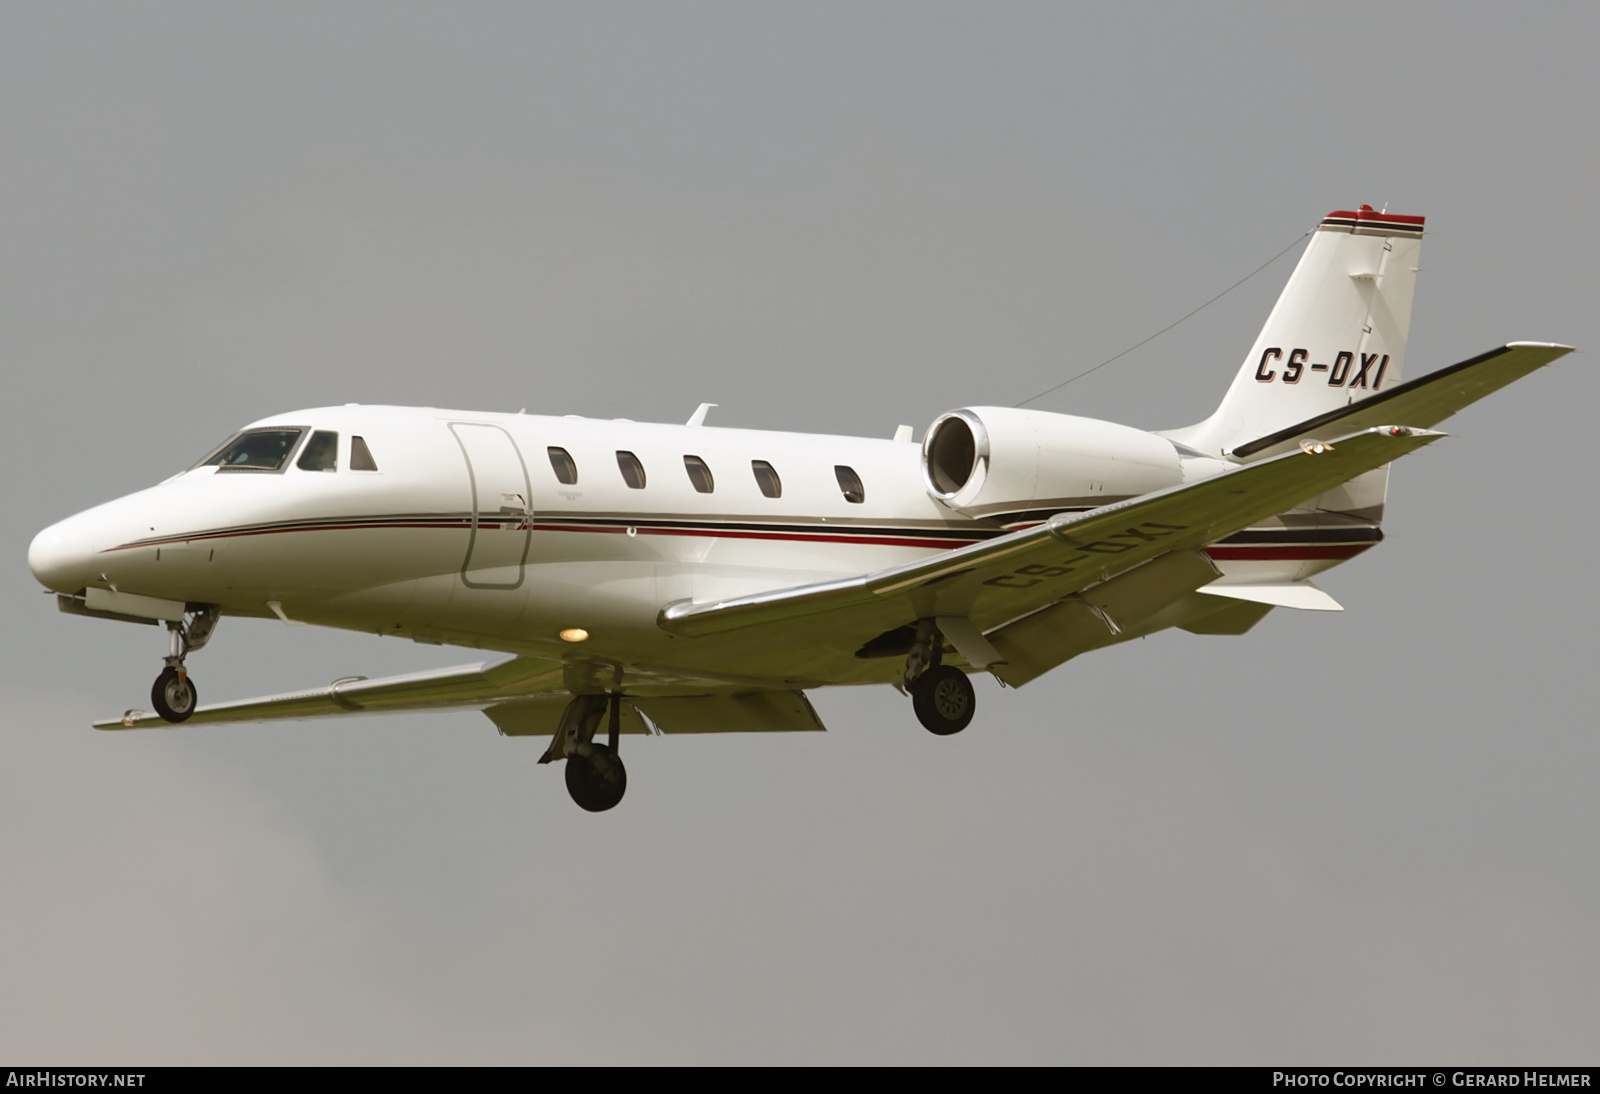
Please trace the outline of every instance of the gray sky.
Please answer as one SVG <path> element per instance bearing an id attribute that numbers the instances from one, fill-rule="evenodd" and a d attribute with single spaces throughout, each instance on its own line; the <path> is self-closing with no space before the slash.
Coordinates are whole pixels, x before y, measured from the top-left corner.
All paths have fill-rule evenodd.
<path id="1" fill-rule="evenodd" d="M 1251 270 L 1333 209 L 1367 203 L 1430 218 L 1407 367 L 1413 377 L 1519 337 L 1598 346 L 1594 5 L 385 4 L 12 4 L 0 9 L 0 343 L 7 393 L 4 732 L 0 734 L 0 1057 L 45 1062 L 1591 1062 L 1600 1043 L 1600 737 L 1594 729 L 1593 459 L 1579 459 L 1600 392 L 1589 355 L 1571 357 L 1451 421 L 1452 437 L 1397 466 L 1385 545 L 1325 578 L 1346 614 L 1276 612 L 1243 639 L 1167 634 L 1087 656 L 1014 693 L 981 682 L 979 720 L 959 738 L 933 739 L 888 688 L 813 693 L 832 733 L 795 739 L 659 739 L 629 745 L 629 798 L 603 817 L 574 808 L 536 744 L 500 739 L 478 714 L 108 735 L 88 722 L 144 701 L 163 650 L 156 631 L 59 616 L 25 570 L 26 543 L 45 524 L 178 471 L 241 423 L 291 408 L 361 400 L 681 421 L 703 399 L 721 424 L 881 435 L 965 403 L 1012 403 L 1128 347 Z M 1288 274 L 1292 255 L 1177 330 L 1038 405 L 1157 429 L 1210 413 Z M 190 665 L 211 700 L 477 659 L 469 652 L 232 620 Z"/>

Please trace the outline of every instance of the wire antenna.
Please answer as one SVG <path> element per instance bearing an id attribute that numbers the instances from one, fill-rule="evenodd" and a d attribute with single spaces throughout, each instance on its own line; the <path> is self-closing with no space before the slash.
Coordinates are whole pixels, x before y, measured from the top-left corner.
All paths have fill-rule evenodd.
<path id="1" fill-rule="evenodd" d="M 1098 364 L 1013 405 L 1017 408 L 1023 407 L 1091 374 L 1129 354 L 1173 329 L 1230 293 L 1270 266 L 1317 229 L 1313 228 L 1300 235 L 1262 264 L 1226 288 L 1178 319 L 1149 336 Z"/>

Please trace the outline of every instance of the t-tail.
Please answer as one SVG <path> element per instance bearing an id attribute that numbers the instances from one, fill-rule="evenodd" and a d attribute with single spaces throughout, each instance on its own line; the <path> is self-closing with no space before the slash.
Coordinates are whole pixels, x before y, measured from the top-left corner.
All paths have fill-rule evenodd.
<path id="1" fill-rule="evenodd" d="M 1176 443 L 1238 464 L 1266 459 L 1302 446 L 1312 450 L 1367 429 L 1390 426 L 1431 429 L 1461 409 L 1572 351 L 1555 343 L 1513 342 L 1413 380 L 1404 380 L 1405 354 L 1424 223 L 1423 217 L 1392 215 L 1362 205 L 1358 210 L 1333 212 L 1322 220 L 1217 411 L 1199 424 L 1162 433 Z M 1380 541 L 1389 470 L 1384 465 L 1207 549 L 1225 575 L 1206 592 L 1291 606 L 1329 606 L 1333 603 L 1296 602 L 1286 588 L 1305 589 L 1306 578 Z"/>
<path id="2" fill-rule="evenodd" d="M 1425 218 L 1388 214 L 1364 205 L 1354 211 L 1334 211 L 1322 220 L 1217 411 L 1199 424 L 1165 433 L 1169 438 L 1205 453 L 1243 461 L 1268 453 L 1252 445 L 1300 423 L 1315 421 L 1401 384 Z M 1389 470 L 1381 468 L 1319 499 L 1307 508 L 1339 512 L 1375 523 L 1381 519 Z M 1333 426 L 1327 440 L 1350 431 Z"/>
<path id="3" fill-rule="evenodd" d="M 1424 221 L 1422 217 L 1389 215 L 1363 205 L 1357 212 L 1335 211 L 1322 220 L 1217 411 L 1203 422 L 1171 433 L 1172 438 L 1212 455 L 1233 455 L 1233 448 L 1401 383 Z"/>

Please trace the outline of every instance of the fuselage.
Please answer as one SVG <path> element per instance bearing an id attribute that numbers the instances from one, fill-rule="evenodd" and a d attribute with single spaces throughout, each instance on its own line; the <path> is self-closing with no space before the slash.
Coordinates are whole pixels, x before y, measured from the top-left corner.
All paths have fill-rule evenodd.
<path id="1" fill-rule="evenodd" d="M 866 573 L 1002 534 L 1020 521 L 999 513 L 979 519 L 954 511 L 929 494 L 918 444 L 893 440 L 562 417 L 355 405 L 295 411 L 254 422 L 208 461 L 150 488 L 76 515 L 38 534 L 29 561 L 40 583 L 69 597 L 96 588 L 219 608 L 223 615 L 265 616 L 439 643 L 566 659 L 579 633 L 584 658 L 809 685 L 893 679 L 896 665 L 855 657 L 856 649 L 752 649 L 737 636 L 691 641 L 673 638 L 655 626 L 661 607 L 679 601 L 712 601 Z M 1268 569 L 1291 581 L 1359 551 L 1359 541 L 1335 550 L 1269 537 L 1216 548 L 1223 568 Z M 1173 483 L 1186 476 L 1175 450 L 1170 473 Z M 1022 498 L 1014 516 L 1029 520 L 1030 506 Z"/>

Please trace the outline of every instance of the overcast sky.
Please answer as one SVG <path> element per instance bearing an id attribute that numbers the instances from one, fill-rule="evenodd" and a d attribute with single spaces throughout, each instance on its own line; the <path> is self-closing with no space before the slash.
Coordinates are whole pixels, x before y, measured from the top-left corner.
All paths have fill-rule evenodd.
<path id="1" fill-rule="evenodd" d="M 1276 612 L 1241 639 L 1165 634 L 1075 660 L 1018 692 L 979 681 L 979 718 L 959 738 L 932 738 L 889 688 L 813 692 L 828 735 L 631 740 L 627 801 L 601 817 L 573 807 L 537 742 L 502 739 L 478 713 L 101 735 L 89 721 L 145 702 L 165 644 L 158 631 L 59 615 L 25 569 L 27 541 L 43 525 L 181 470 L 242 423 L 296 407 L 363 401 L 679 421 L 710 400 L 716 424 L 885 436 L 959 405 L 1016 402 L 1145 338 L 1288 246 L 1328 211 L 1367 203 L 1429 218 L 1407 367 L 1413 377 L 1521 337 L 1596 347 L 1599 12 L 1592 4 L 403 4 L 8 4 L 0 9 L 0 351 L 6 383 L 5 662 L 0 679 L 0 1058 L 43 1063 L 877 1062 L 1594 1063 L 1600 1039 L 1600 737 L 1595 728 L 1594 358 L 1580 352 L 1449 422 L 1452 437 L 1397 465 L 1384 545 L 1323 579 L 1345 614 Z M 1293 265 L 1294 251 L 1194 320 L 1036 405 L 1159 429 L 1212 411 Z M 478 659 L 473 652 L 230 619 L 190 665 L 206 701 Z"/>

